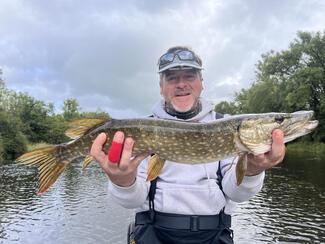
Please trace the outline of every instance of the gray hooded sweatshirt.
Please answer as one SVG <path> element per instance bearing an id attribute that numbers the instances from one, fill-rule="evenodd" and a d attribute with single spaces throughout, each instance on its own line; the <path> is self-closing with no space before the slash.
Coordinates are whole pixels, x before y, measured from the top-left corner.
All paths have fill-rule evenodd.
<path id="1" fill-rule="evenodd" d="M 220 189 L 217 183 L 217 172 L 219 165 L 219 161 L 192 165 L 176 163 L 171 161 L 166 161 L 161 173 L 158 178 L 155 199 L 155 210 L 162 212 L 193 215 L 212 215 L 217 214 L 225 207 L 225 213 L 232 214 L 237 203 L 248 200 L 262 189 L 265 172 L 255 176 L 245 176 L 241 185 L 237 187 L 235 170 L 236 162 L 236 158 L 228 158 L 220 161 L 220 165 L 223 178 L 222 182 L 223 192 Z M 109 191 L 112 197 L 117 203 L 126 208 L 134 208 L 136 212 L 149 210 L 148 197 L 150 182 L 146 182 L 148 158 L 144 159 L 138 168 L 137 177 L 133 185 L 126 187 L 122 187 L 109 182 Z M 201 99 L 202 111 L 194 117 L 186 121 L 208 122 L 215 120 L 214 104 Z M 153 115 L 158 118 L 179 120 L 170 115 L 163 109 L 165 101 L 161 100 L 153 107 Z"/>

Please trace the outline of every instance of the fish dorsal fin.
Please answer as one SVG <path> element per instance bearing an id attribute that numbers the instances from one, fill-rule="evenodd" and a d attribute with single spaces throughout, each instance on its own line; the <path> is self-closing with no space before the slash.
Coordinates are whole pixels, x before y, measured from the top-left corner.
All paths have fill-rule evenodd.
<path id="1" fill-rule="evenodd" d="M 70 128 L 65 132 L 65 135 L 72 139 L 74 139 L 78 138 L 83 135 L 87 132 L 92 128 L 97 127 L 101 125 L 110 120 L 111 119 L 103 118 L 81 118 L 83 119 L 78 119 L 73 121 L 69 123 Z"/>

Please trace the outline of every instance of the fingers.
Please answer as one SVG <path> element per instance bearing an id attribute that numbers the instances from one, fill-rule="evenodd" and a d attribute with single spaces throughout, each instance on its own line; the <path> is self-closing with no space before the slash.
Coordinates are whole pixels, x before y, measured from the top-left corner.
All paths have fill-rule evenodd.
<path id="1" fill-rule="evenodd" d="M 118 163 L 120 160 L 121 155 L 123 147 L 124 135 L 124 133 L 119 131 L 115 133 L 112 143 L 108 152 L 108 156 L 109 162 L 114 163 Z"/>
<path id="2" fill-rule="evenodd" d="M 121 157 L 119 166 L 120 170 L 124 171 L 124 170 L 128 169 L 130 162 L 130 158 L 132 157 L 132 153 L 134 142 L 135 141 L 131 138 L 126 138 L 125 142 L 124 143 L 124 148 Z"/>
<path id="3" fill-rule="evenodd" d="M 127 186 L 131 185 L 134 181 L 136 177 L 137 168 L 142 161 L 150 154 L 148 153 L 143 153 L 136 156 L 132 158 L 133 148 L 135 142 L 133 138 L 129 137 L 125 138 L 124 132 L 117 131 L 114 136 L 107 156 L 103 150 L 104 143 L 105 145 L 107 138 L 106 133 L 100 133 L 94 141 L 91 150 L 91 154 L 99 163 L 101 167 L 113 183 L 122 186 Z"/>
<path id="4" fill-rule="evenodd" d="M 125 187 L 132 185 L 135 181 L 137 172 L 137 168 L 144 158 L 145 159 L 149 154 L 147 153 L 143 153 L 133 158 L 132 159 L 132 154 L 133 148 L 135 141 L 130 137 L 125 139 L 124 132 L 119 131 L 114 134 L 114 136 L 107 156 L 103 150 L 103 147 L 107 140 L 107 137 L 105 133 L 100 133 L 94 141 L 90 151 L 91 156 L 93 156 L 99 163 L 101 167 L 108 177 L 114 184 Z"/>
<path id="5" fill-rule="evenodd" d="M 274 145 L 275 144 L 277 144 L 282 146 L 284 143 L 284 136 L 283 131 L 279 129 L 275 129 L 272 133 L 272 137 Z"/>
<path id="6" fill-rule="evenodd" d="M 118 168 L 122 171 L 130 170 L 132 171 L 136 169 L 141 162 L 143 160 L 150 154 L 146 152 L 145 152 L 138 155 L 131 160 L 133 151 L 133 147 L 135 142 L 133 138 L 129 137 L 125 139 L 122 153 L 118 166 Z"/>
<path id="7" fill-rule="evenodd" d="M 248 166 L 247 170 L 246 175 L 255 175 L 263 171 L 264 170 L 271 168 L 280 163 L 284 158 L 285 154 L 284 135 L 282 131 L 278 129 L 277 129 L 272 132 L 272 139 L 273 141 L 271 147 L 271 151 L 268 152 L 264 154 L 255 155 L 249 154 L 248 157 Z"/>
<path id="8" fill-rule="evenodd" d="M 102 149 L 103 149 L 103 145 L 104 145 L 107 139 L 107 137 L 105 133 L 100 133 L 96 138 L 93 143 L 90 151 L 90 155 L 94 157 L 97 161 L 101 162 L 105 162 L 106 160 L 106 156 Z"/>

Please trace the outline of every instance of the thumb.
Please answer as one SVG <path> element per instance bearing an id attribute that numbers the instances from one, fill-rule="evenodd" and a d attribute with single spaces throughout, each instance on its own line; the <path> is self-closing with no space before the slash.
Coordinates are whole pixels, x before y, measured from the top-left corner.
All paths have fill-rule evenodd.
<path id="1" fill-rule="evenodd" d="M 284 135 L 283 131 L 279 129 L 275 129 L 272 133 L 272 137 L 273 143 L 277 145 L 281 145 L 281 147 L 284 143 Z"/>
<path id="2" fill-rule="evenodd" d="M 273 162 L 282 161 L 284 157 L 285 153 L 284 136 L 283 132 L 281 130 L 277 129 L 273 131 L 272 136 L 273 141 L 272 146 L 272 148 L 270 154 L 270 160 L 271 158 Z"/>

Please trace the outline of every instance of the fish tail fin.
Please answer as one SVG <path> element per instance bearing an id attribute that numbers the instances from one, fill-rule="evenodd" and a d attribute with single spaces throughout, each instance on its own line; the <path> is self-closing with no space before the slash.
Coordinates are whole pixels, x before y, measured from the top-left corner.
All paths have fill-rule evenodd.
<path id="1" fill-rule="evenodd" d="M 148 164 L 147 175 L 147 181 L 151 181 L 157 178 L 159 175 L 164 165 L 165 161 L 166 160 L 161 159 L 157 154 L 154 154 L 149 160 Z"/>
<path id="2" fill-rule="evenodd" d="M 50 146 L 33 150 L 22 155 L 16 159 L 16 162 L 19 163 L 30 166 L 38 166 L 39 182 L 38 195 L 42 194 L 48 190 L 55 182 L 70 162 L 72 160 L 66 152 L 66 145 L 57 145 L 55 146 Z"/>

